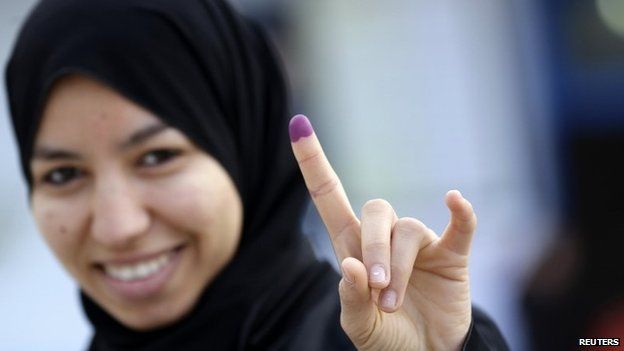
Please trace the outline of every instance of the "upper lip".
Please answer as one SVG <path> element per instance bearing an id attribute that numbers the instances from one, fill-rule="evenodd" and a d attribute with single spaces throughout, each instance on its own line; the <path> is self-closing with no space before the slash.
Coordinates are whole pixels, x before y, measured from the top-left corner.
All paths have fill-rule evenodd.
<path id="1" fill-rule="evenodd" d="M 96 261 L 95 264 L 98 265 L 105 265 L 112 264 L 110 265 L 132 264 L 151 259 L 159 256 L 166 252 L 176 250 L 182 247 L 184 245 L 176 245 L 176 246 L 161 250 L 150 253 L 137 253 L 129 255 L 125 255 Z"/>

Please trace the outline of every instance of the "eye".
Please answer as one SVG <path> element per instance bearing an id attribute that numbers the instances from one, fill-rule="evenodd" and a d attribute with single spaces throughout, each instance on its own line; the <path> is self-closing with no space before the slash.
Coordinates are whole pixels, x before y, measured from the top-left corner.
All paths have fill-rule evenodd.
<path id="1" fill-rule="evenodd" d="M 139 165 L 147 167 L 154 167 L 165 163 L 180 155 L 182 151 L 171 149 L 157 149 L 146 153 L 141 156 L 138 162 Z"/>
<path id="2" fill-rule="evenodd" d="M 43 181 L 48 184 L 55 186 L 62 186 L 83 175 L 82 171 L 75 167 L 60 167 L 50 171 L 43 176 Z"/>

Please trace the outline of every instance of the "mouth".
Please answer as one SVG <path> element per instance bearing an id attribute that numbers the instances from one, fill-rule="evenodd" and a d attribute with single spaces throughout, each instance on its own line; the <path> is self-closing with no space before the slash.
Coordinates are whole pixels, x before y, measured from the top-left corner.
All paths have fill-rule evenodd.
<path id="1" fill-rule="evenodd" d="M 99 263 L 95 265 L 109 290 L 114 294 L 123 298 L 131 299 L 144 298 L 155 295 L 162 290 L 173 274 L 180 258 L 184 245 L 179 245 L 172 249 L 159 253 L 136 259 L 111 262 Z"/>

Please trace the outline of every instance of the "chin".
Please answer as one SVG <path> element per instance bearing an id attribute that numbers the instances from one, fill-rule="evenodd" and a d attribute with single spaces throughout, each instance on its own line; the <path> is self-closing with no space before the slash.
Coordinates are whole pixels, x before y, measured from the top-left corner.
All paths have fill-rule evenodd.
<path id="1" fill-rule="evenodd" d="M 167 303 L 154 303 L 144 306 L 131 309 L 133 310 L 124 309 L 118 313 L 111 313 L 115 318 L 128 328 L 139 331 L 147 331 L 168 326 L 175 323 L 180 320 L 190 312 L 195 304 L 197 299 L 187 300 L 188 301 L 172 303 L 172 300 L 168 300 Z"/>

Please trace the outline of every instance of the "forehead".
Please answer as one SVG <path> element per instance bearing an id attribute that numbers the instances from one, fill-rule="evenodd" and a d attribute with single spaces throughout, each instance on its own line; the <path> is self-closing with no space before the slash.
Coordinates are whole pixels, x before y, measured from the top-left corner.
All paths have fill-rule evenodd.
<path id="1" fill-rule="evenodd" d="M 100 140 L 117 139 L 142 126 L 159 122 L 158 118 L 148 111 L 107 86 L 95 80 L 79 75 L 71 75 L 59 79 L 52 88 L 44 108 L 35 144 L 52 142 L 56 143 L 61 142 L 68 144 L 76 143 L 80 144 L 86 142 L 91 143 Z"/>

